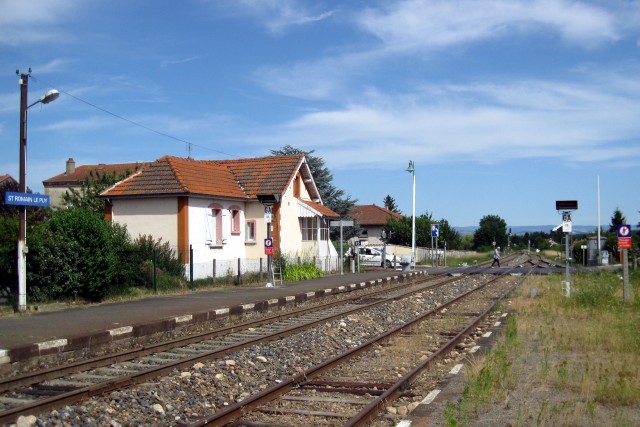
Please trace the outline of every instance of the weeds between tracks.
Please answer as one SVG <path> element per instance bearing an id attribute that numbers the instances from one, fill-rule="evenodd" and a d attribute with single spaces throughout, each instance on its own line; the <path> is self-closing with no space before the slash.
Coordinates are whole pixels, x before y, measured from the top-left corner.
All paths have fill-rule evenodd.
<path id="1" fill-rule="evenodd" d="M 576 273 L 573 277 L 571 298 L 564 297 L 561 288 L 562 277 L 556 275 L 531 277 L 512 297 L 511 315 L 502 341 L 486 356 L 473 361 L 467 371 L 467 381 L 463 395 L 457 402 L 448 404 L 440 421 L 446 426 L 493 426 L 498 425 L 535 426 L 625 426 L 640 425 L 640 307 L 640 272 L 631 272 L 632 302 L 624 303 L 622 295 L 622 282 L 617 272 Z M 531 297 L 533 287 L 537 292 L 537 297 Z"/>

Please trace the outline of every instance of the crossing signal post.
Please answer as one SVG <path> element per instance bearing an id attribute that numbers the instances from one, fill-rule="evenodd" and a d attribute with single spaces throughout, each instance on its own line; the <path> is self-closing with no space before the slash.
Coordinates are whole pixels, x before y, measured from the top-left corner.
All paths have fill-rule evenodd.
<path id="1" fill-rule="evenodd" d="M 565 246 L 566 270 L 565 293 L 565 297 L 570 297 L 571 289 L 571 285 L 570 262 L 571 258 L 570 253 L 570 239 L 572 231 L 571 212 L 578 209 L 578 202 L 575 200 L 565 200 L 561 201 L 556 201 L 556 210 L 562 214 L 563 221 L 562 226 L 563 231 L 565 234 Z"/>
<path id="2" fill-rule="evenodd" d="M 434 261 L 438 256 L 438 246 L 439 228 L 439 224 L 431 224 L 431 258 L 432 268 L 434 265 Z M 435 239 L 435 254 L 434 251 L 434 237 Z"/>
<path id="3" fill-rule="evenodd" d="M 628 253 L 628 249 L 632 248 L 631 226 L 624 224 L 618 226 L 617 232 L 618 242 L 618 249 L 622 251 L 623 265 L 623 295 L 624 301 L 629 302 L 631 299 L 630 293 L 629 276 Z"/>
<path id="4" fill-rule="evenodd" d="M 274 287 L 273 257 L 274 249 L 273 249 L 272 226 L 273 213 L 275 204 L 280 203 L 281 195 L 277 194 L 257 194 L 257 198 L 264 205 L 264 219 L 267 229 L 267 237 L 265 240 L 265 253 L 267 256 L 267 280 L 266 287 Z"/>

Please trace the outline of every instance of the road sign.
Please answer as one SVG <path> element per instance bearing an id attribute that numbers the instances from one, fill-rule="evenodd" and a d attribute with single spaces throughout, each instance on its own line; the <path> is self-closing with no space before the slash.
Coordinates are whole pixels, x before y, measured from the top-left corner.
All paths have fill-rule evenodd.
<path id="1" fill-rule="evenodd" d="M 571 214 L 567 212 L 563 213 L 563 221 L 562 228 L 563 232 L 567 233 L 571 233 L 572 229 Z"/>
<path id="2" fill-rule="evenodd" d="M 272 222 L 272 205 L 270 204 L 264 204 L 264 218 L 265 222 L 270 223 Z"/>
<path id="3" fill-rule="evenodd" d="M 44 207 L 48 207 L 50 204 L 50 199 L 49 195 L 37 194 L 26 193 L 10 192 L 5 192 L 5 204 L 10 205 L 31 206 Z"/>
<path id="4" fill-rule="evenodd" d="M 340 221 L 330 221 L 330 226 L 352 226 L 354 225 L 354 221 L 350 220 L 342 220 Z"/>
<path id="5" fill-rule="evenodd" d="M 439 237 L 439 224 L 432 224 L 431 227 L 431 237 Z"/>
<path id="6" fill-rule="evenodd" d="M 631 236 L 631 229 L 629 225 L 619 225 L 617 231 L 617 237 L 620 238 L 630 238 Z"/>
<path id="7" fill-rule="evenodd" d="M 271 238 L 265 238 L 264 241 L 264 250 L 266 255 L 273 255 L 273 239 Z"/>
<path id="8" fill-rule="evenodd" d="M 618 238 L 618 248 L 621 249 L 631 249 L 632 247 L 632 239 L 630 238 Z"/>

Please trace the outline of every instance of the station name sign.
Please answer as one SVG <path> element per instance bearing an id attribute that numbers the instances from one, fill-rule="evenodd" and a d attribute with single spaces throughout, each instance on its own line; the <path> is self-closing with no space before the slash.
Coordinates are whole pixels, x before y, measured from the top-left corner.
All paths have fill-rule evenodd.
<path id="1" fill-rule="evenodd" d="M 5 204 L 10 205 L 27 206 L 44 207 L 48 207 L 50 204 L 50 196 L 41 194 L 22 193 L 14 192 L 5 192 Z"/>

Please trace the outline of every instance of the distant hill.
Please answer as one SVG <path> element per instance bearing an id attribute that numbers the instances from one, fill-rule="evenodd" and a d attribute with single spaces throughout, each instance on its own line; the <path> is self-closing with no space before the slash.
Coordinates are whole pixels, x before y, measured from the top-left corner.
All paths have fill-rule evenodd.
<path id="1" fill-rule="evenodd" d="M 526 233 L 541 232 L 549 233 L 556 225 L 541 225 L 537 226 L 514 226 L 510 227 L 513 235 L 522 235 Z M 574 234 L 595 233 L 597 229 L 596 225 L 574 225 L 572 227 L 572 231 Z M 454 227 L 454 229 L 463 235 L 468 234 L 472 234 L 480 227 L 476 226 L 465 226 L 461 227 Z"/>

